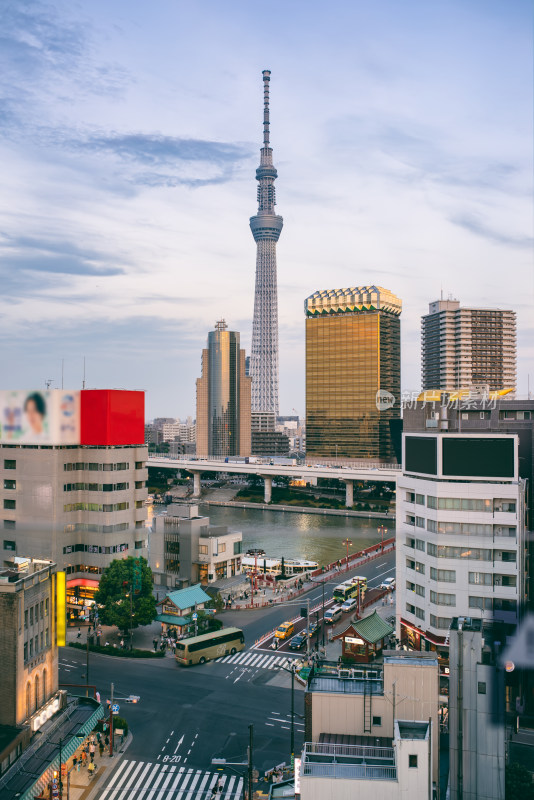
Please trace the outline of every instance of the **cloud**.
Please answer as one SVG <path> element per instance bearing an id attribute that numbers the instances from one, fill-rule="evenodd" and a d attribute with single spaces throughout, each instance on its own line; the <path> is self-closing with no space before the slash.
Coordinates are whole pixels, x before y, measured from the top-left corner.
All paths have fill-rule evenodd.
<path id="1" fill-rule="evenodd" d="M 88 248 L 81 248 L 69 241 L 43 239 L 24 236 L 14 236 L 7 234 L 0 234 L 0 275 L 2 275 L 2 288 L 4 296 L 33 296 L 47 294 L 50 289 L 57 288 L 58 282 L 54 275 L 86 276 L 108 277 L 123 274 L 125 270 L 123 266 L 118 265 L 116 258 L 112 260 L 104 254 Z M 36 281 L 35 273 L 41 273 Z"/>
<path id="2" fill-rule="evenodd" d="M 459 213 L 449 218 L 450 222 L 461 227 L 478 236 L 486 239 L 497 244 L 517 248 L 526 248 L 531 249 L 534 243 L 534 238 L 527 236 L 516 236 L 502 233 L 493 229 L 482 221 L 479 216 L 473 214 L 463 213 Z"/>

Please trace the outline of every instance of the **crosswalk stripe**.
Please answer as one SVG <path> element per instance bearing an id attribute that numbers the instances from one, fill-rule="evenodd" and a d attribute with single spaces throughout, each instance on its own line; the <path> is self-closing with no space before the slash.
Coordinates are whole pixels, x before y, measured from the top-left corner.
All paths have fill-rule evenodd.
<path id="1" fill-rule="evenodd" d="M 152 781 L 153 781 L 158 770 L 161 770 L 162 766 L 161 764 L 155 764 L 152 769 L 148 778 L 144 781 L 143 785 L 131 786 L 127 787 L 131 790 L 136 790 L 142 792 L 138 796 L 139 800 L 143 797 L 145 789 L 152 786 Z M 156 784 L 153 785 L 155 786 L 158 784 L 156 779 Z"/>
<path id="2" fill-rule="evenodd" d="M 179 792 L 176 796 L 176 800 L 182 800 L 183 796 L 188 783 L 194 772 L 194 769 L 189 769 L 185 775 L 184 780 L 182 784 L 179 788 Z"/>
<path id="3" fill-rule="evenodd" d="M 178 785 L 181 781 L 185 769 L 183 766 L 178 769 L 175 779 L 170 789 L 169 794 L 171 797 L 170 792 L 175 790 L 178 786 Z"/>
<path id="4" fill-rule="evenodd" d="M 194 788 L 196 785 L 202 773 L 200 770 L 198 770 L 188 789 L 187 794 L 186 800 L 192 800 L 193 792 Z"/>
<path id="5" fill-rule="evenodd" d="M 244 652 L 239 654 L 233 663 L 239 663 L 243 661 L 249 655 L 248 652 Z"/>
<path id="6" fill-rule="evenodd" d="M 204 788 L 209 778 L 209 773 L 205 774 L 200 785 L 196 795 L 197 800 L 200 800 L 204 795 Z"/>
<path id="7" fill-rule="evenodd" d="M 155 800 L 162 800 L 166 793 L 165 791 L 167 787 L 170 782 L 174 777 L 174 775 L 176 768 L 173 764 L 169 770 L 167 779 L 165 780 L 156 796 Z"/>
<path id="8" fill-rule="evenodd" d="M 140 773 L 140 778 L 136 779 L 139 780 L 144 774 L 144 772 L 148 771 L 147 769 L 143 770 L 144 764 L 143 762 L 139 762 L 137 766 L 129 775 L 126 780 L 126 783 L 133 785 L 137 774 Z M 121 781 L 114 790 L 114 800 L 120 800 L 124 793 L 125 792 L 130 791 L 126 785 L 123 789 L 119 789 L 123 782 Z"/>
<path id="9" fill-rule="evenodd" d="M 106 797 L 114 791 L 112 788 L 119 778 L 124 770 L 124 777 L 133 768 L 136 763 L 135 761 L 129 762 L 123 761 L 112 778 L 102 797 L 102 800 L 105 800 Z"/>
<path id="10" fill-rule="evenodd" d="M 232 775 L 230 778 L 225 796 L 224 795 L 224 800 L 228 800 L 231 796 L 232 788 L 234 783 L 236 779 L 236 775 Z"/>
<path id="11" fill-rule="evenodd" d="M 272 656 L 265 656 L 256 662 L 255 666 L 259 667 L 263 667 L 265 668 L 269 665 L 270 665 L 272 658 Z"/>

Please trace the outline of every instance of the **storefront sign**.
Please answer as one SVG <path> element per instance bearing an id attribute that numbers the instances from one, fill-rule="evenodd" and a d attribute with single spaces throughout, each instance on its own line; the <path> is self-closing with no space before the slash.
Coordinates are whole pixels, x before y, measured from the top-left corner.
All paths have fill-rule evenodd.
<path id="1" fill-rule="evenodd" d="M 30 721 L 31 730 L 35 732 L 49 719 L 57 713 L 60 709 L 60 702 L 58 696 L 47 703 Z"/>
<path id="2" fill-rule="evenodd" d="M 347 644 L 358 645 L 365 645 L 365 641 L 359 638 L 347 637 L 345 637 L 345 641 Z"/>

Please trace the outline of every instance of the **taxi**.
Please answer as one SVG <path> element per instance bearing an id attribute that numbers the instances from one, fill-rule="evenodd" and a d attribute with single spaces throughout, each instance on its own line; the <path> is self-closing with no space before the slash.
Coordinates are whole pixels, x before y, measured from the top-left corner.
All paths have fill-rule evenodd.
<path id="1" fill-rule="evenodd" d="M 277 628 L 274 635 L 276 639 L 284 640 L 288 638 L 293 635 L 294 631 L 294 624 L 291 622 L 284 622 Z"/>

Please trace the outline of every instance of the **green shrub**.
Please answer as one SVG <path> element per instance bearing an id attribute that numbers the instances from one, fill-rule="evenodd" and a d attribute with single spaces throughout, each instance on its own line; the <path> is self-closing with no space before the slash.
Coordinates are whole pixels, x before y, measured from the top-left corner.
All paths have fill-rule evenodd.
<path id="1" fill-rule="evenodd" d="M 95 645 L 89 644 L 89 651 L 102 654 L 113 656 L 131 658 L 161 658 L 165 656 L 165 653 L 159 650 L 155 652 L 151 650 L 131 649 L 133 650 Z M 69 646 L 77 649 L 86 650 L 86 645 L 79 642 L 70 642 Z"/>

